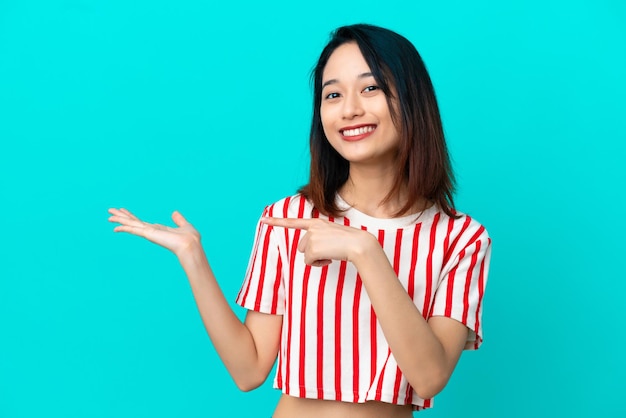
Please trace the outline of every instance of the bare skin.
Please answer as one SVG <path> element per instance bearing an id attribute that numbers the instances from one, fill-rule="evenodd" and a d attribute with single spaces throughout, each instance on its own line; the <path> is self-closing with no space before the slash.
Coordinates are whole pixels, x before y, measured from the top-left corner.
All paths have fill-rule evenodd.
<path id="1" fill-rule="evenodd" d="M 304 399 L 283 395 L 280 399 L 272 418 L 291 418 L 295 417 L 302 418 L 383 418 L 410 418 L 412 415 L 412 409 L 411 405 L 404 405 L 404 406 L 372 401 L 357 404 L 346 402 L 328 401 L 313 399 Z"/>

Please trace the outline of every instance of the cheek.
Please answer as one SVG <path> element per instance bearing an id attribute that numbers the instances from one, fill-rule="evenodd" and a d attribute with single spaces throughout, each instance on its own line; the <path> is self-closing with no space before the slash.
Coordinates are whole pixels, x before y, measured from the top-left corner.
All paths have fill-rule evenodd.
<path id="1" fill-rule="evenodd" d="M 388 105 L 386 98 L 382 97 L 380 97 L 380 98 L 374 105 L 376 109 L 375 112 L 382 117 L 386 118 L 387 119 L 391 119 L 391 110 Z"/>
<path id="2" fill-rule="evenodd" d="M 320 118 L 324 133 L 325 133 L 328 138 L 328 135 L 331 131 L 332 120 L 331 113 L 326 106 L 321 106 L 320 109 Z"/>

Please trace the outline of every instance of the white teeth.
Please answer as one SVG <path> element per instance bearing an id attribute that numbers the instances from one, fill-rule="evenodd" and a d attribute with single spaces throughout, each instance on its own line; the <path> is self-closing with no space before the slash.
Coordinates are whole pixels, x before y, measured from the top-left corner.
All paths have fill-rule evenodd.
<path id="1" fill-rule="evenodd" d="M 343 135 L 346 136 L 354 136 L 361 135 L 365 133 L 371 132 L 376 128 L 373 126 L 366 126 L 358 128 L 355 129 L 343 130 Z"/>

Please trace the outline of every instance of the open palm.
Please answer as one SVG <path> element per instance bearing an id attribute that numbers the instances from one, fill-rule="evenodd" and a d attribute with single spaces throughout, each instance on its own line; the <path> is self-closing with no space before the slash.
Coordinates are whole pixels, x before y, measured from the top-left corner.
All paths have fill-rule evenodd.
<path id="1" fill-rule="evenodd" d="M 109 217 L 109 221 L 121 224 L 114 228 L 114 232 L 123 232 L 142 237 L 152 242 L 170 250 L 178 256 L 186 249 L 195 244 L 200 243 L 200 235 L 196 229 L 177 211 L 173 212 L 172 218 L 177 227 L 170 227 L 158 224 L 153 224 L 142 221 L 126 209 L 120 209 L 112 208 L 108 211 L 112 216 Z"/>

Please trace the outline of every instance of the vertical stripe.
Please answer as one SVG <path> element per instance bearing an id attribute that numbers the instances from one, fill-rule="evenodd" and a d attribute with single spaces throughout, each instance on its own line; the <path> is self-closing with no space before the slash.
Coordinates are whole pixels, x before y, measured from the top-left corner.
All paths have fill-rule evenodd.
<path id="1" fill-rule="evenodd" d="M 400 388 L 402 377 L 403 376 L 401 371 L 399 367 L 396 367 L 395 375 L 395 379 L 393 395 L 392 404 L 397 404 L 400 392 Z"/>
<path id="2" fill-rule="evenodd" d="M 362 281 L 359 273 L 357 272 L 353 302 L 352 307 L 352 313 L 353 329 L 352 335 L 353 339 L 352 344 L 352 350 L 353 354 L 352 358 L 353 362 L 353 366 L 352 370 L 353 374 L 353 385 L 354 401 L 356 404 L 359 400 L 360 387 L 359 382 L 360 363 L 359 352 L 360 345 L 359 340 L 359 313 L 362 285 Z M 364 226 L 360 226 L 362 230 L 366 231 L 368 229 Z"/>
<path id="3" fill-rule="evenodd" d="M 307 355 L 306 354 L 306 312 L 308 297 L 308 291 L 311 267 L 308 263 L 305 267 L 302 288 L 302 302 L 300 316 L 300 326 L 299 330 L 300 336 L 299 368 L 298 366 L 299 374 L 299 380 L 300 398 L 306 398 L 306 384 L 305 380 L 306 362 Z M 319 213 L 315 208 L 312 214 L 314 218 L 319 218 Z"/>
<path id="4" fill-rule="evenodd" d="M 454 218 L 450 217 L 448 220 L 448 227 L 446 235 L 445 235 L 443 251 L 446 255 L 449 247 L 450 236 L 454 226 Z"/>
<path id="5" fill-rule="evenodd" d="M 432 290 L 433 278 L 433 254 L 435 250 L 436 234 L 437 227 L 440 217 L 440 213 L 437 213 L 434 218 L 433 222 L 431 226 L 430 234 L 430 238 L 426 266 L 426 279 L 425 288 L 424 303 L 422 311 L 422 315 L 427 319 L 430 314 L 430 307 Z"/>
<path id="6" fill-rule="evenodd" d="M 273 290 L 272 301 L 271 314 L 276 314 L 277 312 L 278 295 L 280 287 L 282 280 L 282 258 L 280 254 L 278 254 L 278 260 L 276 270 L 276 274 L 274 282 L 274 286 Z"/>
<path id="7" fill-rule="evenodd" d="M 324 304 L 324 293 L 328 270 L 328 266 L 323 266 L 321 274 L 320 283 L 318 291 L 317 306 L 317 338 L 318 336 L 317 345 L 317 379 L 318 399 L 323 399 L 324 389 L 324 372 L 323 374 L 324 366 L 323 362 L 324 346 L 324 324 L 323 320 L 324 314 L 323 310 Z"/>
<path id="8" fill-rule="evenodd" d="M 338 279 L 338 285 L 335 300 L 335 369 L 335 400 L 342 400 L 341 393 L 341 372 L 342 368 L 341 361 L 342 346 L 341 345 L 341 323 L 342 303 L 343 287 L 345 278 L 347 263 L 346 261 L 341 261 Z M 350 223 L 348 219 L 344 217 L 344 226 L 350 226 Z"/>
<path id="9" fill-rule="evenodd" d="M 288 210 L 291 199 L 291 197 L 289 197 L 285 199 L 283 206 L 283 218 L 288 218 Z M 289 239 L 289 231 L 286 227 L 284 230 L 286 247 L 286 254 L 290 254 Z"/>
<path id="10" fill-rule="evenodd" d="M 260 271 L 258 287 L 256 295 L 254 310 L 259 310 L 260 308 L 261 300 L 264 293 L 264 288 L 265 276 L 267 265 L 267 259 L 268 251 L 272 228 L 271 226 L 268 226 L 265 236 L 262 253 L 261 260 L 261 267 Z M 272 217 L 273 213 L 273 209 L 274 205 L 271 205 L 268 216 Z"/>
<path id="11" fill-rule="evenodd" d="M 479 343 L 480 345 L 478 333 L 480 329 L 480 313 L 482 306 L 482 302 L 484 291 L 484 277 L 485 271 L 486 255 L 482 260 L 480 269 L 478 285 L 478 290 L 479 294 L 476 312 L 475 327 L 476 339 L 474 347 L 477 350 Z M 491 241 L 490 238 L 487 243 L 487 249 Z"/>
<path id="12" fill-rule="evenodd" d="M 460 264 L 456 264 L 451 270 L 448 274 L 447 280 L 446 297 L 446 302 L 445 311 L 444 315 L 449 317 L 451 316 L 453 301 L 454 284 L 455 280 L 456 272 Z M 465 247 L 459 254 L 459 260 L 463 259 L 465 255 Z"/>
<path id="13" fill-rule="evenodd" d="M 246 276 L 246 284 L 245 289 L 241 288 L 237 297 L 239 299 L 242 295 L 243 291 L 243 297 L 241 300 L 241 305 L 245 305 L 248 293 L 250 289 L 251 284 L 258 251 L 258 247 L 261 240 L 262 232 L 265 229 L 263 224 L 259 222 L 257 227 L 256 234 L 255 242 L 253 246 L 252 255 L 253 253 L 252 259 L 249 270 Z M 267 212 L 267 206 L 263 212 L 263 216 L 265 216 Z"/>
<path id="14" fill-rule="evenodd" d="M 277 375 L 276 379 L 278 388 L 282 390 L 285 386 L 289 386 L 283 384 L 282 376 L 283 366 L 284 366 L 283 359 L 283 351 L 284 349 L 283 344 L 284 346 L 282 339 L 283 339 L 282 330 L 281 331 L 281 341 L 279 347 L 278 360 L 277 371 Z"/>
<path id="15" fill-rule="evenodd" d="M 448 247 L 443 260 L 443 265 L 446 265 L 450 259 L 453 255 L 458 241 L 462 238 L 464 233 L 470 224 L 471 220 L 470 216 L 466 216 L 464 223 L 460 231 L 459 231 L 450 247 Z"/>
<path id="16" fill-rule="evenodd" d="M 469 300 L 470 286 L 472 282 L 472 277 L 476 266 L 477 260 L 481 245 L 481 241 L 476 241 L 476 248 L 473 254 L 472 254 L 470 266 L 467 271 L 465 282 L 465 285 L 463 301 L 464 306 L 462 320 L 463 324 L 467 324 L 467 319 L 469 308 Z"/>
<path id="17" fill-rule="evenodd" d="M 401 245 L 402 241 L 403 229 L 398 229 L 396 235 L 394 250 L 394 254 L 393 269 L 397 277 L 399 275 L 400 253 Z M 384 231 L 382 229 L 379 233 L 379 241 L 383 247 Z M 381 236 L 381 231 L 383 233 Z"/>
<path id="18" fill-rule="evenodd" d="M 401 258 L 402 243 L 403 229 L 398 229 L 397 231 L 394 250 L 394 257 L 393 268 L 395 273 L 398 278 L 399 275 Z M 392 403 L 397 404 L 398 400 L 402 373 L 396 365 L 394 372 L 395 376 L 394 381 L 393 396 Z M 381 376 L 387 371 L 383 369 L 383 373 L 381 373 Z M 408 288 L 408 282 L 407 285 Z"/>
<path id="19" fill-rule="evenodd" d="M 376 388 L 375 395 L 375 400 L 379 401 L 382 400 L 382 390 L 384 378 L 384 371 L 388 363 L 389 359 L 391 355 L 391 351 L 389 348 L 387 354 L 384 364 L 383 364 L 381 373 L 379 376 Z"/>
<path id="20" fill-rule="evenodd" d="M 370 337 L 371 341 L 370 352 L 370 384 L 374 380 L 376 372 L 377 352 L 377 318 L 373 306 L 370 309 Z M 384 230 L 379 230 L 378 235 L 378 241 L 382 248 L 384 248 Z M 394 269 L 397 276 L 397 270 Z M 398 245 L 396 239 L 396 246 Z"/>
<path id="21" fill-rule="evenodd" d="M 410 271 L 409 271 L 407 291 L 411 299 L 415 301 L 415 271 L 417 263 L 418 252 L 419 244 L 419 235 L 422 223 L 418 223 L 415 227 L 413 234 L 411 253 Z"/>
<path id="22" fill-rule="evenodd" d="M 413 389 L 411 385 L 407 384 L 405 402 L 407 404 L 411 404 L 413 399 Z"/>
<path id="23" fill-rule="evenodd" d="M 299 237 L 301 231 L 297 228 L 294 232 L 294 238 L 291 247 L 289 277 L 289 284 L 288 282 L 289 293 L 287 307 L 287 339 L 286 362 L 285 379 L 287 383 L 286 386 L 286 394 L 290 394 L 290 377 L 291 368 L 290 365 L 292 360 L 291 357 L 291 340 L 293 325 L 293 290 L 294 274 L 295 260 Z M 298 219 L 303 217 L 305 199 L 301 196 L 298 211 Z"/>
<path id="24" fill-rule="evenodd" d="M 247 300 L 247 296 L 249 292 L 251 285 L 252 281 L 252 277 L 250 276 L 249 276 L 246 287 L 244 292 L 243 297 L 241 300 L 241 304 L 245 306 Z M 256 259 L 256 253 L 254 258 Z"/>
<path id="25" fill-rule="evenodd" d="M 356 404 L 359 400 L 358 398 L 359 388 L 359 335 L 359 328 L 358 324 L 360 299 L 362 286 L 360 275 L 357 272 L 356 285 L 352 308 L 353 319 L 352 346 L 352 354 L 353 366 L 352 370 L 353 376 L 353 385 L 354 401 Z"/>
<path id="26" fill-rule="evenodd" d="M 317 331 L 317 360 L 316 379 L 318 394 L 318 399 L 323 399 L 324 395 L 324 317 L 324 293 L 329 266 L 322 267 L 322 268 L 317 298 Z M 334 223 L 334 217 L 329 217 L 328 221 Z"/>
<path id="27" fill-rule="evenodd" d="M 370 377 L 369 381 L 371 385 L 374 380 L 376 372 L 377 352 L 377 317 L 372 306 L 370 309 L 370 373 Z"/>
<path id="28" fill-rule="evenodd" d="M 306 265 L 304 272 L 302 301 L 302 305 L 300 314 L 300 341 L 299 364 L 298 368 L 299 372 L 299 381 L 300 397 L 305 399 L 306 395 L 305 385 L 306 355 L 306 309 L 308 290 L 308 285 L 311 267 L 310 265 Z"/>

